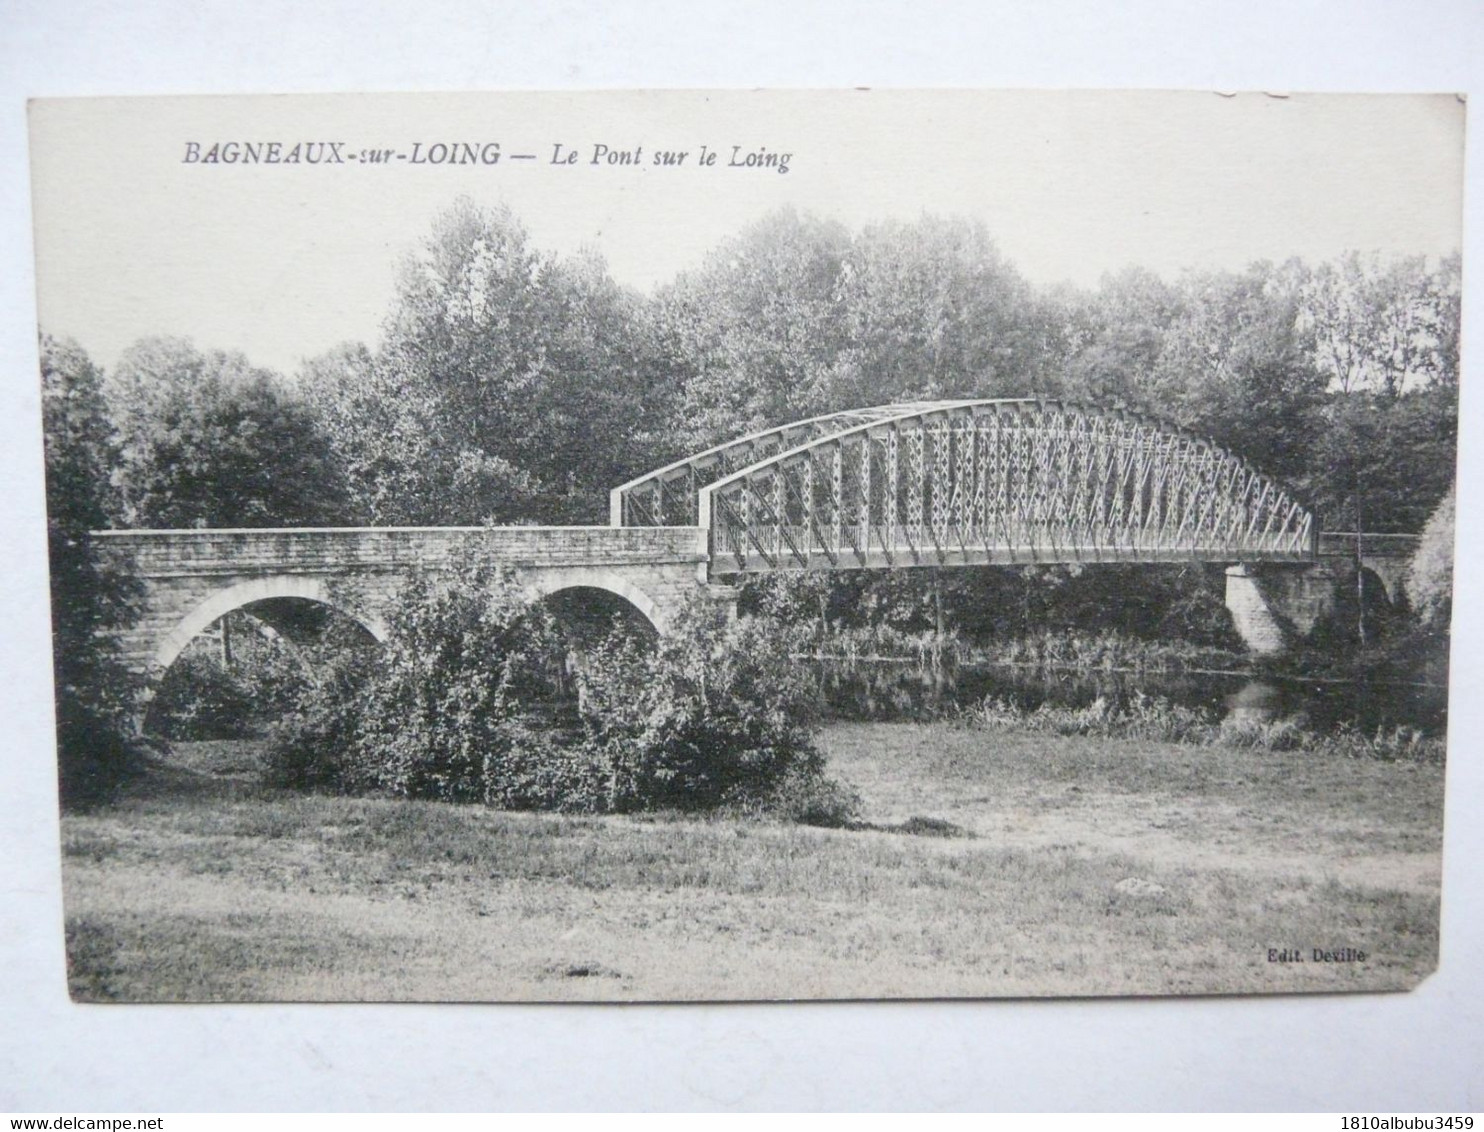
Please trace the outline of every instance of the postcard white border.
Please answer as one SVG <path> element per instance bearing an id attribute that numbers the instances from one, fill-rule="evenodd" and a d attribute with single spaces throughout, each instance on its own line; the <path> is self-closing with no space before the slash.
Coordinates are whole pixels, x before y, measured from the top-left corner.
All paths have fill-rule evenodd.
<path id="1" fill-rule="evenodd" d="M 600 1108 L 1259 1109 L 1438 1110 L 1484 1097 L 1484 976 L 1475 965 L 1484 951 L 1484 703 L 1484 470 L 1484 414 L 1478 405 L 1481 241 L 1479 107 L 1473 113 L 1466 212 L 1464 405 L 1442 971 L 1411 995 L 1092 1002 L 673 1007 L 76 1007 L 64 997 L 54 802 L 30 231 L 23 98 L 36 95 L 347 90 L 647 87 L 1040 86 L 1429 91 L 1484 89 L 1484 12 L 1468 0 L 1423 4 L 1356 3 L 1307 17 L 1283 2 L 1106 5 L 1093 3 L 853 5 L 795 1 L 752 5 L 423 3 L 360 18 L 347 5 L 87 2 L 12 7 L 0 51 L 0 244 L 6 269 L 0 277 L 4 515 L 0 659 L 8 748 L 0 762 L 0 1110 L 109 1111 Z"/>

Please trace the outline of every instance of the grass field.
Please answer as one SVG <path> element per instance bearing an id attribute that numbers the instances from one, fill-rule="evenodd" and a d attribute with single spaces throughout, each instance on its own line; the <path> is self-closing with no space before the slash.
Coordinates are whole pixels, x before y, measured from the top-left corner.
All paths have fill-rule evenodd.
<path id="1" fill-rule="evenodd" d="M 947 724 L 846 724 L 822 734 L 832 771 L 864 796 L 865 827 L 832 831 L 749 820 L 513 814 L 430 803 L 297 795 L 258 785 L 251 746 L 207 743 L 181 748 L 108 808 L 63 818 L 63 857 L 70 981 L 75 998 L 92 1001 L 350 1000 L 614 1000 L 1155 994 L 1398 989 L 1412 986 L 1437 964 L 1443 768 L 1211 747 L 976 731 Z M 1365 962 L 1314 963 L 1312 948 L 1365 950 Z M 1269 962 L 1269 948 L 1298 950 L 1305 963 Z"/>

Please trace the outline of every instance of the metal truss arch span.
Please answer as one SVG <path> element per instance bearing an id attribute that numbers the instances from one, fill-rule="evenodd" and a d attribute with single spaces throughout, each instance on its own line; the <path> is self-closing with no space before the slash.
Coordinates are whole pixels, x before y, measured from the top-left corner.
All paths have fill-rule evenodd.
<path id="1" fill-rule="evenodd" d="M 732 439 L 631 480 L 610 492 L 610 526 L 690 526 L 698 524 L 699 492 L 707 486 L 735 472 L 809 442 L 840 434 L 857 426 L 895 416 L 915 409 L 972 404 L 966 401 L 904 403 L 846 410 L 766 428 Z"/>
<path id="2" fill-rule="evenodd" d="M 1317 528 L 1313 515 L 1276 482 L 1210 442 L 1137 415 L 1048 400 L 981 400 L 888 406 L 804 422 L 799 432 L 775 429 L 761 457 L 722 476 L 686 471 L 687 483 L 708 480 L 695 489 L 695 522 L 709 531 L 712 575 L 786 570 L 1094 562 L 1209 561 L 1213 562 L 1310 561 L 1316 553 Z M 629 509 L 615 491 L 615 517 L 632 523 L 639 508 Z M 634 481 L 653 494 L 653 479 Z"/>

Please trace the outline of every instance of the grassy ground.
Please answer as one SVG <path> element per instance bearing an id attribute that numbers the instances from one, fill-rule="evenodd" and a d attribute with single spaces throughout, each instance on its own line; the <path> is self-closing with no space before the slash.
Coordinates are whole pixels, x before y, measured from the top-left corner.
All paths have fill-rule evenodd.
<path id="1" fill-rule="evenodd" d="M 73 995 L 82 1000 L 535 1000 L 1206 993 L 1406 988 L 1436 966 L 1442 809 L 1442 768 L 1141 742 L 977 732 L 944 724 L 835 725 L 823 737 L 834 773 L 862 791 L 871 829 L 826 830 L 735 820 L 592 818 L 497 813 L 475 807 L 284 794 L 256 784 L 252 747 L 207 743 L 184 750 L 109 808 L 63 819 L 69 969 Z M 1313 963 L 1312 948 L 1366 950 L 1365 963 Z M 1269 948 L 1298 949 L 1306 963 L 1269 963 Z"/>

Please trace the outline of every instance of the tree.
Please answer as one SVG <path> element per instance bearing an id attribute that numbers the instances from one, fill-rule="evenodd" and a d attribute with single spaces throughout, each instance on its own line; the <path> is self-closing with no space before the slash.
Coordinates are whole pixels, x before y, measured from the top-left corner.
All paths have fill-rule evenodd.
<path id="1" fill-rule="evenodd" d="M 89 533 L 107 526 L 117 506 L 108 482 L 115 441 L 103 404 L 101 374 L 77 345 L 42 336 L 41 373 L 48 523 L 48 545 L 53 622 L 53 658 L 61 793 L 64 806 L 88 801 L 107 791 L 132 764 L 131 722 L 136 703 L 134 681 L 121 662 L 112 633 L 130 619 L 133 589 L 125 579 L 108 570 Z"/>
<path id="2" fill-rule="evenodd" d="M 606 520 L 608 490 L 655 465 L 651 456 L 669 423 L 672 391 L 662 379 L 653 381 L 649 338 L 637 297 L 616 285 L 599 257 L 587 254 L 545 264 L 538 281 L 542 326 L 543 373 L 527 407 L 529 423 L 515 459 L 541 483 L 540 513 L 553 521 L 586 522 Z"/>
<path id="3" fill-rule="evenodd" d="M 132 527 L 233 527 L 323 525 L 344 521 L 344 484 L 308 406 L 288 392 L 272 372 L 255 368 L 241 354 L 199 350 L 183 339 L 144 339 L 127 350 L 103 386 L 108 408 L 119 435 L 114 477 L 120 492 L 122 519 Z"/>
<path id="4" fill-rule="evenodd" d="M 693 451 L 772 425 L 829 411 L 831 372 L 847 339 L 840 290 L 850 236 L 841 225 L 781 209 L 747 228 L 708 256 L 700 269 L 683 275 L 654 298 L 655 317 L 670 353 L 670 367 L 682 375 L 672 425 Z"/>
<path id="5" fill-rule="evenodd" d="M 1353 253 L 1316 269 L 1303 291 L 1304 319 L 1313 329 L 1317 364 L 1329 381 L 1309 489 L 1329 525 L 1376 531 L 1418 531 L 1452 482 L 1457 430 L 1459 260 L 1449 256 L 1430 271 L 1421 257 L 1383 262 Z"/>
<path id="6" fill-rule="evenodd" d="M 1403 257 L 1383 263 L 1377 253 L 1365 258 L 1353 250 L 1334 263 L 1321 264 L 1307 279 L 1303 291 L 1304 316 L 1314 335 L 1316 361 L 1335 389 L 1344 394 L 1364 391 L 1394 399 L 1409 390 L 1437 382 L 1456 384 L 1460 261 L 1455 255 L 1440 262 L 1436 271 L 1429 270 L 1425 256 Z"/>
<path id="7" fill-rule="evenodd" d="M 1154 376 L 1170 325 L 1181 315 L 1185 304 L 1182 292 L 1145 269 L 1132 268 L 1103 279 L 1097 292 L 1088 296 L 1064 289 L 1053 297 L 1060 307 L 1064 335 L 1062 349 L 1065 390 L 1070 398 L 1098 405 L 1125 407 L 1148 413 L 1168 413 L 1168 405 L 1154 385 Z"/>
<path id="8" fill-rule="evenodd" d="M 1322 399 L 1324 380 L 1312 363 L 1312 344 L 1300 320 L 1299 290 L 1304 270 L 1296 263 L 1279 267 L 1257 262 L 1241 273 L 1188 274 L 1180 282 L 1181 304 L 1168 326 L 1150 382 L 1165 407 L 1164 413 L 1178 424 L 1225 447 L 1281 481 L 1294 482 L 1305 473 L 1313 446 L 1316 410 Z"/>
<path id="9" fill-rule="evenodd" d="M 400 464 L 403 474 L 422 481 L 422 507 L 442 523 L 536 520 L 551 522 L 591 521 L 603 517 L 608 489 L 639 471 L 646 439 L 665 415 L 666 403 L 649 395 L 636 298 L 613 284 L 601 260 L 591 255 L 565 261 L 532 250 L 527 233 L 507 208 L 484 209 L 463 198 L 436 220 L 431 238 L 404 262 L 383 342 L 372 369 L 380 382 L 406 398 L 410 411 L 429 418 L 422 450 Z"/>
<path id="10" fill-rule="evenodd" d="M 853 242 L 844 270 L 841 293 L 850 335 L 836 380 L 838 404 L 872 404 L 895 400 L 965 397 L 1022 396 L 1046 391 L 1039 313 L 1026 283 L 1001 255 L 982 224 L 955 218 L 925 216 L 912 223 L 894 221 L 866 228 Z"/>
<path id="11" fill-rule="evenodd" d="M 524 503 L 537 494 L 531 477 L 501 458 L 455 442 L 449 433 L 457 433 L 456 419 L 429 385 L 375 356 L 360 344 L 347 344 L 306 363 L 299 375 L 299 387 L 317 415 L 317 425 L 345 482 L 347 522 L 369 525 L 447 525 L 504 519 L 520 514 Z"/>

